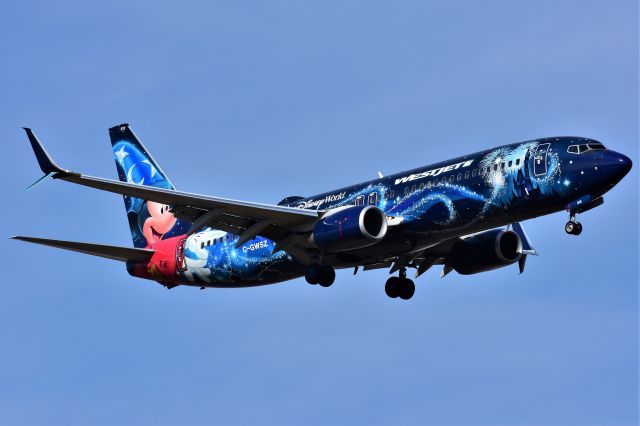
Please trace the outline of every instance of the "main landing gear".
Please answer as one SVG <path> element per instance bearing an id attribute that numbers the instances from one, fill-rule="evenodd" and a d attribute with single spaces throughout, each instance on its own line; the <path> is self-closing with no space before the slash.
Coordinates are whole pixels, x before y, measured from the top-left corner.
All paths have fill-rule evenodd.
<path id="1" fill-rule="evenodd" d="M 576 235 L 576 236 L 581 234 L 582 230 L 582 224 L 576 220 L 576 216 L 573 212 L 570 216 L 569 220 L 565 225 L 565 231 L 567 234 Z"/>
<path id="2" fill-rule="evenodd" d="M 385 285 L 385 291 L 388 297 L 393 298 L 399 297 L 404 300 L 408 300 L 414 295 L 415 291 L 415 286 L 414 282 L 410 279 L 406 278 L 406 270 L 404 267 L 400 272 L 399 277 L 391 276 L 387 281 Z"/>
<path id="3" fill-rule="evenodd" d="M 335 272 L 334 268 L 328 265 L 323 265 L 316 263 L 311 263 L 307 268 L 305 274 L 305 278 L 308 283 L 313 285 L 318 284 L 324 287 L 329 287 L 334 283 L 335 279 Z"/>

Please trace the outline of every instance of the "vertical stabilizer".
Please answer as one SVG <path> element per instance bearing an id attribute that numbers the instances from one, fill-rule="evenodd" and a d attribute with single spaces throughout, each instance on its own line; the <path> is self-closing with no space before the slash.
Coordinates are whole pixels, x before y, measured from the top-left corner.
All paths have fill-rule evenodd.
<path id="1" fill-rule="evenodd" d="M 157 162 L 127 124 L 120 124 L 109 129 L 113 153 L 120 181 L 134 184 L 174 190 L 174 186 Z M 170 206 L 127 196 L 123 196 L 134 245 L 139 248 L 149 248 L 162 239 L 170 237 L 184 231 L 189 225 L 178 221 L 170 210 Z"/>

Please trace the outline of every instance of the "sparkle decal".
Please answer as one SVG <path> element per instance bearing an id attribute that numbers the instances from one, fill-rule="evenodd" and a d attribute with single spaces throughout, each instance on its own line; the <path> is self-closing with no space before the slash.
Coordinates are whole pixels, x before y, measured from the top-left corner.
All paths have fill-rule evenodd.
<path id="1" fill-rule="evenodd" d="M 549 148 L 541 161 L 546 161 L 544 174 L 535 175 L 534 164 L 537 149 L 541 145 L 536 141 L 521 144 L 513 148 L 506 147 L 494 150 L 485 156 L 480 162 L 480 172 L 484 179 L 485 184 L 490 188 L 489 202 L 482 211 L 484 215 L 491 206 L 510 206 L 516 197 L 528 196 L 535 192 L 543 196 L 553 195 L 558 189 L 554 185 L 561 173 L 558 155 Z"/>
<path id="2" fill-rule="evenodd" d="M 461 185 L 440 182 L 429 188 L 423 187 L 396 200 L 393 206 L 387 211 L 388 215 L 399 217 L 415 232 L 422 233 L 436 232 L 460 222 L 462 218 L 460 212 L 464 212 L 466 217 L 476 215 L 488 201 L 485 197 Z"/>

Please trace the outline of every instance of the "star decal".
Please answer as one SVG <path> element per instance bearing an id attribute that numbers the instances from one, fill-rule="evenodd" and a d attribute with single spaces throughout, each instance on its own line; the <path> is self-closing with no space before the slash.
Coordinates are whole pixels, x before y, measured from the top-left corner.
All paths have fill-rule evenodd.
<path id="1" fill-rule="evenodd" d="M 122 146 L 120 150 L 115 152 L 114 154 L 118 161 L 122 168 L 123 167 L 124 169 L 124 159 L 130 154 L 123 149 L 126 147 Z"/>

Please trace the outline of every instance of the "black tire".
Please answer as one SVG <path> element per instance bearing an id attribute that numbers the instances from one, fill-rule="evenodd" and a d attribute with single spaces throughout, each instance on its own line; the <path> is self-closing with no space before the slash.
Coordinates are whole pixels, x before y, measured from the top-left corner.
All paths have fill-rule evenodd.
<path id="1" fill-rule="evenodd" d="M 404 300 L 408 300 L 412 298 L 415 292 L 415 285 L 413 281 L 409 279 L 406 278 L 401 280 L 401 284 L 399 288 L 399 297 Z"/>
<path id="2" fill-rule="evenodd" d="M 572 221 L 570 221 L 565 224 L 565 232 L 568 234 L 574 234 L 575 229 L 576 227 L 576 223 Z"/>
<path id="3" fill-rule="evenodd" d="M 334 283 L 335 279 L 335 271 L 333 267 L 326 265 L 321 267 L 321 272 L 319 282 L 320 285 L 324 287 L 328 287 L 332 285 Z"/>
<path id="4" fill-rule="evenodd" d="M 582 232 L 582 227 L 581 223 L 577 222 L 576 223 L 573 231 L 573 235 L 580 235 Z"/>
<path id="5" fill-rule="evenodd" d="M 385 287 L 385 292 L 388 297 L 393 298 L 397 298 L 399 294 L 399 290 L 400 278 L 394 276 L 389 278 L 386 282 Z"/>
<path id="6" fill-rule="evenodd" d="M 314 285 L 319 283 L 322 273 L 320 265 L 314 263 L 309 265 L 308 266 L 305 272 L 305 278 L 308 283 Z"/>

